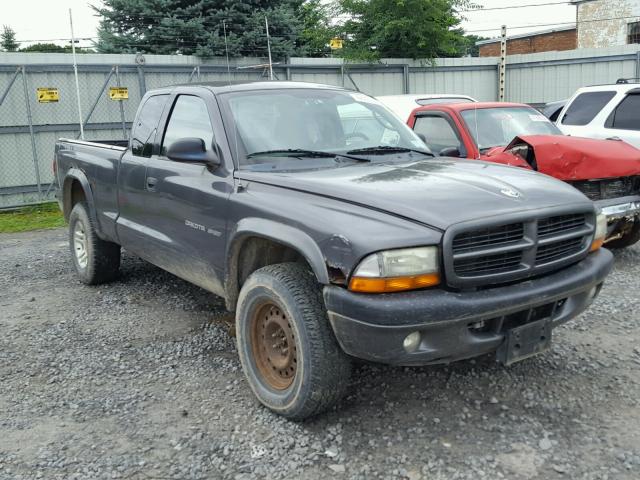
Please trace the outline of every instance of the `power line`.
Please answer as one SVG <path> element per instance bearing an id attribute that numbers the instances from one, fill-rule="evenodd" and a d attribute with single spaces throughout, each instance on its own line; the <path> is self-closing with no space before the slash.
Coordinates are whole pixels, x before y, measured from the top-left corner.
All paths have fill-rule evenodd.
<path id="1" fill-rule="evenodd" d="M 488 11 L 502 10 L 533 7 L 549 6 L 560 5 L 569 5 L 572 3 L 569 1 L 561 1 L 559 2 L 551 2 L 531 4 L 515 5 L 506 6 L 502 7 L 488 7 L 473 8 L 465 10 L 462 10 L 459 12 L 464 13 Z"/>
<path id="2" fill-rule="evenodd" d="M 65 41 L 70 41 L 73 39 L 69 38 L 54 38 L 52 39 L 32 39 L 20 40 L 16 40 L 16 42 L 20 43 L 41 42 Z M 76 37 L 75 40 L 93 40 L 99 38 L 97 37 Z"/>
<path id="3" fill-rule="evenodd" d="M 525 28 L 548 27 L 567 25 L 575 25 L 576 23 L 574 20 L 569 22 L 562 22 L 542 24 L 527 24 L 515 26 L 509 26 L 509 30 L 520 29 Z M 580 24 L 596 22 L 601 22 L 615 20 L 635 19 L 639 16 L 626 16 L 622 17 L 617 17 L 603 18 L 587 20 L 580 20 L 579 22 Z M 500 30 L 501 27 L 493 27 L 493 28 L 470 30 L 465 30 L 465 33 L 485 32 L 490 31 Z"/>

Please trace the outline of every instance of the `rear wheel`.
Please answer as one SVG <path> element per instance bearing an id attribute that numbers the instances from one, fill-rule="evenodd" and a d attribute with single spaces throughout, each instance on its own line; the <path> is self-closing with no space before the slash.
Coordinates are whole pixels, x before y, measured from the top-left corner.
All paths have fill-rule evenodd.
<path id="1" fill-rule="evenodd" d="M 630 228 L 626 228 L 626 231 L 621 238 L 608 242 L 605 245 L 606 248 L 613 249 L 625 248 L 630 246 L 636 243 L 640 240 L 640 220 L 636 219 Z"/>
<path id="2" fill-rule="evenodd" d="M 236 327 L 239 356 L 249 384 L 260 402 L 273 411 L 288 418 L 300 420 L 322 412 L 334 405 L 343 395 L 346 390 L 351 369 L 351 362 L 338 345 L 328 321 L 320 286 L 311 272 L 301 264 L 285 263 L 265 267 L 258 270 L 249 277 L 241 289 L 236 314 Z"/>
<path id="3" fill-rule="evenodd" d="M 89 215 L 86 203 L 80 202 L 73 207 L 69 217 L 69 242 L 74 265 L 79 278 L 83 283 L 91 285 L 108 282 L 116 278 L 119 272 L 121 254 L 119 245 L 101 239 L 97 236 L 94 225 Z"/>

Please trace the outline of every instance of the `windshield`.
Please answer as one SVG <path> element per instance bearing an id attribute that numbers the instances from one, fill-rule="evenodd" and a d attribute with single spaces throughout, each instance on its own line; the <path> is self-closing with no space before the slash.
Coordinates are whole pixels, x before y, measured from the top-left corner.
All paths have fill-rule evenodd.
<path id="1" fill-rule="evenodd" d="M 498 107 L 473 110 L 463 110 L 461 114 L 480 151 L 483 152 L 493 147 L 508 145 L 516 136 L 533 135 L 562 135 L 559 129 L 537 110 L 529 107 Z"/>
<path id="2" fill-rule="evenodd" d="M 429 152 L 428 147 L 405 125 L 376 100 L 362 93 L 328 89 L 298 89 L 290 88 L 229 93 L 220 96 L 228 116 L 232 116 L 236 129 L 230 128 L 230 142 L 236 146 L 240 167 L 261 164 L 280 164 L 304 161 L 304 167 L 335 166 L 337 161 L 353 161 L 365 156 L 367 160 L 398 158 L 399 153 L 410 154 L 416 151 Z M 382 147 L 369 157 L 369 149 Z M 358 158 L 346 155 L 357 150 Z"/>

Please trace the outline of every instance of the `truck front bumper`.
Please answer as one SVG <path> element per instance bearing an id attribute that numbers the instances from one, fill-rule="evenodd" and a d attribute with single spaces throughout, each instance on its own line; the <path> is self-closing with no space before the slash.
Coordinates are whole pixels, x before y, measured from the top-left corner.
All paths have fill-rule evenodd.
<path id="1" fill-rule="evenodd" d="M 609 223 L 611 223 L 624 218 L 632 218 L 640 214 L 640 195 L 631 196 L 613 199 L 595 201 L 595 203 L 607 217 Z"/>
<path id="2" fill-rule="evenodd" d="M 547 318 L 552 328 L 567 321 L 584 311 L 598 294 L 605 278 L 612 268 L 613 256 L 607 249 L 600 249 L 578 263 L 552 274 L 511 285 L 474 291 L 454 292 L 438 289 L 386 294 L 358 294 L 337 286 L 325 286 L 324 297 L 330 321 L 339 344 L 346 353 L 355 357 L 376 362 L 397 365 L 421 365 L 447 363 L 495 351 L 505 341 L 505 334 L 510 328 Z M 406 337 L 415 332 L 420 334 L 418 346 L 407 350 L 403 345 Z"/>

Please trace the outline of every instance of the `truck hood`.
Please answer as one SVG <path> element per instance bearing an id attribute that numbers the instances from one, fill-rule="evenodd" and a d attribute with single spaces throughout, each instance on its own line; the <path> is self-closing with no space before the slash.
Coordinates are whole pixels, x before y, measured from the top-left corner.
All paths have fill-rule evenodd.
<path id="1" fill-rule="evenodd" d="M 499 216 L 520 211 L 573 204 L 584 206 L 591 203 L 578 190 L 552 178 L 527 170 L 474 160 L 439 158 L 399 163 L 380 163 L 356 164 L 338 168 L 280 172 L 254 172 L 245 170 L 237 172 L 237 178 L 322 196 L 371 208 L 422 223 L 443 230 L 456 223 L 484 217 Z"/>
<path id="2" fill-rule="evenodd" d="M 534 150 L 536 165 L 531 165 L 538 171 L 565 181 L 623 177 L 634 175 L 640 175 L 640 150 L 622 141 L 614 140 L 603 140 L 557 135 L 517 136 L 509 145 L 500 151 L 490 151 L 485 160 L 493 161 L 492 157 L 515 156 L 507 151 L 517 144 L 526 143 Z M 499 163 L 517 164 L 523 160 L 518 156 L 516 161 L 511 162 L 499 161 Z"/>

